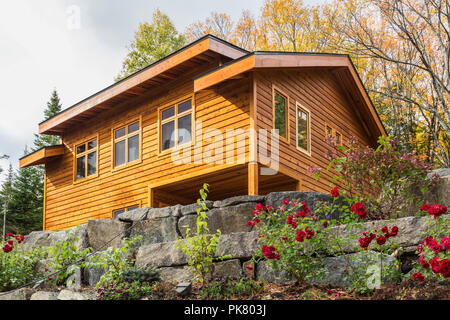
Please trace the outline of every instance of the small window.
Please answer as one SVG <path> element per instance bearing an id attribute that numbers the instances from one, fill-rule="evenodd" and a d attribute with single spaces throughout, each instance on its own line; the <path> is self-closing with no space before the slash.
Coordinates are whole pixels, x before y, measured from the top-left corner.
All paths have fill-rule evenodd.
<path id="1" fill-rule="evenodd" d="M 326 125 L 326 135 L 331 136 L 333 136 L 332 131 L 333 133 L 333 130 L 330 126 Z"/>
<path id="2" fill-rule="evenodd" d="M 278 90 L 274 90 L 274 98 L 273 96 L 274 102 L 274 128 L 278 130 L 278 134 L 282 137 L 287 139 L 288 133 L 288 98 L 280 92 Z"/>
<path id="3" fill-rule="evenodd" d="M 297 116 L 296 114 L 297 122 L 297 147 L 309 153 L 310 151 L 310 112 L 299 104 L 297 102 Z"/>
<path id="4" fill-rule="evenodd" d="M 93 176 L 97 174 L 97 160 L 98 154 L 97 139 L 93 139 L 77 146 L 76 147 L 76 165 L 75 180 L 79 180 L 88 177 Z"/>
<path id="5" fill-rule="evenodd" d="M 342 145 L 343 145 L 343 135 L 332 127 L 327 123 L 325 123 L 325 138 L 328 139 L 328 137 L 331 137 L 334 144 L 335 143 L 337 146 Z"/>
<path id="6" fill-rule="evenodd" d="M 114 130 L 113 138 L 114 152 L 113 150 L 114 158 L 114 167 L 119 167 L 126 164 L 136 161 L 140 159 L 140 151 L 141 129 L 140 121 L 138 120 L 126 125 L 120 128 Z"/>
<path id="7" fill-rule="evenodd" d="M 115 218 L 120 214 L 130 211 L 140 208 L 140 205 L 133 205 L 131 206 L 114 210 L 113 211 L 113 217 Z"/>
<path id="8" fill-rule="evenodd" d="M 161 143 L 160 147 L 162 152 L 163 151 L 192 141 L 192 100 L 190 99 L 163 109 L 160 114 L 161 122 L 161 126 L 160 130 L 161 134 Z"/>
<path id="9" fill-rule="evenodd" d="M 336 145 L 342 145 L 342 136 L 339 132 L 335 132 L 335 137 Z"/>

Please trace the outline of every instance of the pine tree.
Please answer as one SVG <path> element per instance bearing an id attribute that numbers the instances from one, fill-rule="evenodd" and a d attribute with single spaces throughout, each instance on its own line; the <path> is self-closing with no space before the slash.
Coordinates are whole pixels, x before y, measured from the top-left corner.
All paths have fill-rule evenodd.
<path id="1" fill-rule="evenodd" d="M 3 230 L 4 215 L 6 210 L 6 233 L 11 232 L 15 232 L 14 227 L 15 224 L 13 215 L 10 215 L 11 211 L 11 202 L 10 200 L 13 193 L 13 186 L 15 175 L 12 165 L 10 163 L 8 170 L 6 179 L 3 183 L 0 192 L 0 206 L 2 230 Z"/>
<path id="2" fill-rule="evenodd" d="M 60 99 L 55 88 L 52 92 L 51 97 L 49 102 L 47 102 L 47 107 L 44 111 L 44 121 L 49 119 L 57 114 L 62 110 L 62 106 L 60 102 Z M 45 135 L 35 134 L 35 138 L 33 144 L 34 144 L 33 151 L 35 151 L 44 147 L 49 146 L 56 145 L 60 143 L 60 138 L 57 136 L 49 135 Z"/>

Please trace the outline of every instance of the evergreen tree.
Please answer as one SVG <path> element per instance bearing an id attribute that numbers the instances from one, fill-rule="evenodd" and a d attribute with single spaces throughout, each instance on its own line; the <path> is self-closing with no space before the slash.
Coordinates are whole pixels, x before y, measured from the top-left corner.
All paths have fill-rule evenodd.
<path id="1" fill-rule="evenodd" d="M 1 218 L 2 230 L 3 230 L 4 215 L 6 210 L 6 233 L 11 232 L 15 232 L 14 225 L 15 225 L 14 218 L 11 214 L 11 199 L 13 192 L 13 185 L 15 177 L 14 171 L 12 166 L 10 163 L 9 166 L 6 179 L 3 183 L 0 192 L 0 214 Z"/>
<path id="2" fill-rule="evenodd" d="M 55 88 L 52 92 L 51 97 L 49 102 L 47 102 L 47 107 L 44 111 L 44 121 L 49 119 L 57 114 L 62 110 L 62 106 L 60 102 L 60 99 Z M 33 151 L 40 149 L 46 146 L 50 146 L 59 144 L 60 140 L 58 136 L 49 135 L 45 135 L 35 134 L 34 144 Z"/>

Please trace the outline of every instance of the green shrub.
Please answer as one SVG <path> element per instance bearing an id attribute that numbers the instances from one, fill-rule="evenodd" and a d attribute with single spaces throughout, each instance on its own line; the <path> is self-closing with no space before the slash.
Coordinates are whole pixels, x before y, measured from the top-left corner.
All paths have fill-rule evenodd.
<path id="1" fill-rule="evenodd" d="M 214 271 L 214 266 L 213 262 L 215 253 L 219 242 L 221 231 L 217 230 L 215 234 L 209 235 L 208 232 L 206 211 L 207 211 L 206 201 L 208 189 L 208 184 L 204 184 L 202 189 L 200 191 L 201 199 L 196 200 L 200 207 L 197 210 L 197 218 L 196 222 L 197 232 L 196 236 L 191 236 L 189 227 L 186 230 L 186 239 L 178 239 L 176 246 L 178 249 L 186 254 L 188 259 L 188 264 L 197 278 L 199 282 L 203 283 L 207 277 L 211 277 Z M 220 260 L 231 258 L 228 256 L 217 258 Z"/>
<path id="2" fill-rule="evenodd" d="M 160 280 L 160 275 L 159 271 L 154 268 L 146 268 L 134 266 L 129 268 L 122 271 L 121 275 L 121 279 L 126 282 L 132 282 L 136 281 L 143 282 L 155 282 Z"/>
<path id="3" fill-rule="evenodd" d="M 0 292 L 11 290 L 26 284 L 33 280 L 34 270 L 35 264 L 44 257 L 44 250 L 40 248 L 35 248 L 25 251 L 20 247 L 23 240 L 23 236 L 9 233 L 6 240 L 2 245 L 3 249 L 0 253 Z"/>

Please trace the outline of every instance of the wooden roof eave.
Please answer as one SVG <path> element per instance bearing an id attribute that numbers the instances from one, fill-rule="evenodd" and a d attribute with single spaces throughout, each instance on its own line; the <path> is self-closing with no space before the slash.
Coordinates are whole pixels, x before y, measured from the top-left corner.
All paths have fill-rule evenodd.
<path id="1" fill-rule="evenodd" d="M 63 111 L 57 115 L 39 124 L 39 134 L 61 134 L 63 130 L 59 126 L 68 121 L 76 118 L 86 112 L 117 97 L 121 94 L 123 94 L 139 85 L 168 71 L 196 57 L 209 51 L 215 52 L 223 56 L 233 59 L 238 59 L 249 52 L 226 43 L 219 39 L 208 35 L 146 68 L 127 78 L 114 84 L 69 108 Z"/>
<path id="2" fill-rule="evenodd" d="M 206 89 L 244 73 L 254 70 L 268 68 L 305 68 L 310 67 L 343 68 L 347 69 L 351 77 L 353 83 L 356 87 L 361 100 L 375 123 L 378 135 L 387 135 L 384 127 L 350 59 L 347 55 L 312 54 L 286 53 L 278 53 L 257 54 L 253 53 L 236 60 L 194 79 L 194 92 L 198 92 L 202 90 Z"/>
<path id="3" fill-rule="evenodd" d="M 19 159 L 19 167 L 21 168 L 44 164 L 48 161 L 55 158 L 59 157 L 63 155 L 65 151 L 65 145 L 57 145 L 55 146 L 51 146 L 42 148 L 30 154 Z"/>

